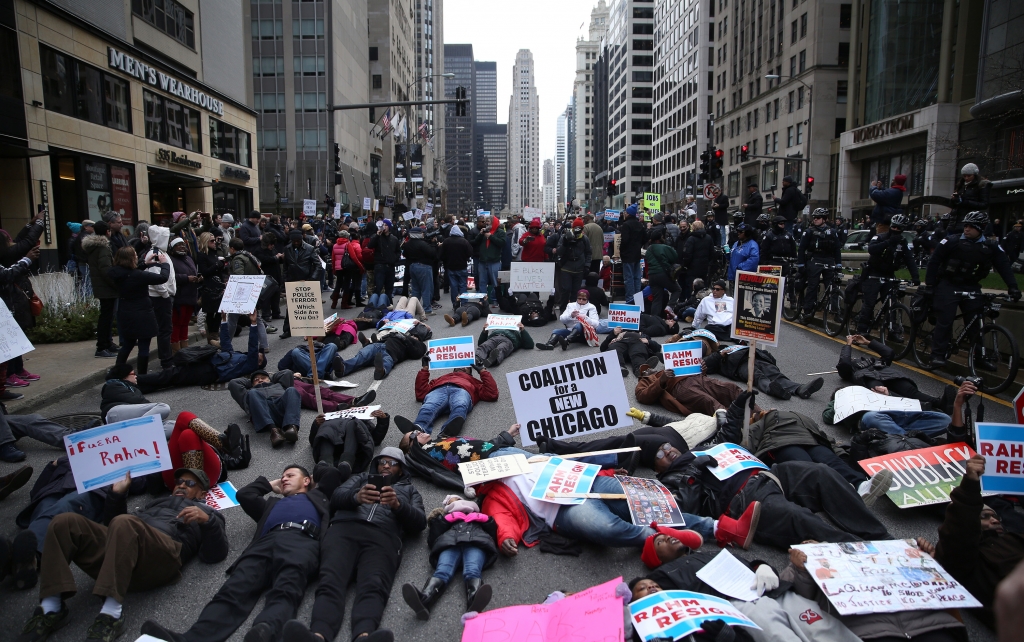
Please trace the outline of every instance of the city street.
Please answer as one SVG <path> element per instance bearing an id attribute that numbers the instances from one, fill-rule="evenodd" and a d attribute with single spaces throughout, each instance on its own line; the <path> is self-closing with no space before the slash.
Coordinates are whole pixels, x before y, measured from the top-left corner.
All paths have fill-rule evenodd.
<path id="1" fill-rule="evenodd" d="M 501 558 L 483 577 L 495 589 L 490 608 L 541 602 L 552 590 L 577 591 L 621 575 L 626 580 L 646 573 L 636 550 L 603 548 L 587 545 L 581 558 L 558 557 L 521 547 L 516 559 Z M 224 580 L 224 572 L 251 539 L 255 524 L 237 507 L 225 512 L 232 549 L 225 561 L 212 566 L 193 560 L 183 571 L 184 578 L 179 584 L 150 592 L 129 595 L 124 605 L 127 616 L 125 640 L 134 640 L 144 619 L 152 618 L 177 631 L 185 631 Z M 461 580 L 457 575 L 426 623 L 419 622 L 401 599 L 401 584 L 411 582 L 419 588 L 430 573 L 425 533 L 407 540 L 403 559 L 383 622 L 401 642 L 459 640 L 461 633 L 460 616 L 465 605 Z M 597 350 L 576 344 L 568 352 L 518 351 L 494 371 L 501 397 L 495 403 L 480 402 L 470 415 L 463 434 L 487 439 L 514 422 L 515 414 L 508 395 L 505 373 Z M 799 384 L 811 380 L 810 373 L 832 370 L 842 344 L 788 323 L 783 328 L 780 347 L 772 350 L 782 370 Z M 287 463 L 312 464 L 307 431 L 315 413 L 303 410 L 299 443 L 272 451 L 267 434 L 252 435 L 253 459 L 249 469 L 230 472 L 230 480 L 239 488 L 260 475 L 275 479 Z M 148 395 L 151 400 L 169 403 L 173 412 L 192 411 L 221 431 L 231 422 L 239 423 L 248 434 L 252 429 L 227 392 L 187 388 Z M 926 537 L 935 541 L 942 509 L 899 510 L 885 497 L 873 508 L 895 537 Z M 413 398 L 412 384 L 419 362 L 404 362 L 379 384 L 377 400 L 389 414 L 414 418 L 419 406 Z M 90 592 L 93 581 L 76 569 L 79 593 L 68 602 L 72 614 L 70 624 L 49 638 L 54 642 L 83 639 L 101 604 Z M 8 582 L 0 586 L 0 601 L 5 605 L 0 640 L 12 640 L 37 604 L 37 591 L 14 592 Z M 809 400 L 772 401 L 759 397 L 760 404 L 804 413 L 818 420 L 839 375 L 827 374 L 825 387 Z M 55 402 L 41 412 L 45 415 L 98 410 L 99 387 Z M 7 535 L 12 534 L 14 517 L 27 501 L 31 483 L 0 503 L 0 520 Z M 440 312 L 429 320 L 435 337 L 478 335 L 483 322 L 448 328 Z M 21 440 L 19 444 L 37 471 L 60 453 L 36 442 Z M 767 559 L 780 570 L 789 560 L 784 552 L 755 545 L 746 557 Z M 449 492 L 416 479 L 427 513 Z M 973 642 L 989 642 L 996 637 L 968 614 L 965 618 Z M 992 402 L 985 403 L 989 421 L 1012 421 L 1011 408 Z M 362 386 L 349 392 L 362 395 L 373 382 L 371 367 L 346 378 Z M 297 339 L 281 340 L 271 335 L 272 366 L 287 349 L 300 343 Z M 938 394 L 942 385 L 936 380 L 911 371 L 911 375 L 927 393 Z M 298 617 L 308 622 L 316 586 L 309 586 Z M 552 326 L 529 330 L 536 342 L 545 341 Z M 634 400 L 635 377 L 624 379 L 630 401 Z M 145 504 L 149 496 L 130 497 L 130 510 Z M 383 445 L 396 446 L 400 435 L 393 428 Z M 349 640 L 348 616 L 338 640 Z M 245 625 L 230 639 L 240 641 L 250 626 Z M 835 437 L 848 442 L 850 437 L 827 428 Z M 637 475 L 654 476 L 651 470 L 640 468 Z M 705 543 L 704 550 L 718 550 L 713 542 Z M 342 353 L 348 357 L 356 352 L 355 346 Z M 8 472 L 13 467 L 4 465 L 0 472 Z"/>

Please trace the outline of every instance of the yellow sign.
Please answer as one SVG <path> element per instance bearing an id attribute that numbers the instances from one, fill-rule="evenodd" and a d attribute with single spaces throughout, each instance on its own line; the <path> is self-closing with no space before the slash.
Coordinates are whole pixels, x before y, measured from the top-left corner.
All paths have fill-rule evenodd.
<path id="1" fill-rule="evenodd" d="M 643 204 L 645 210 L 658 211 L 661 209 L 660 202 L 660 194 L 652 193 L 644 193 L 643 198 L 644 199 Z"/>

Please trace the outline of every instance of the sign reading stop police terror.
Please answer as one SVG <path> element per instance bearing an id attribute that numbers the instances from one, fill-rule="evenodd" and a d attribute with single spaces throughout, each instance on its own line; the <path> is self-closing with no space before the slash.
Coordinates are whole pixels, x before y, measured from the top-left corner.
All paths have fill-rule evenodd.
<path id="1" fill-rule="evenodd" d="M 696 340 L 662 345 L 662 349 L 665 366 L 667 370 L 672 370 L 676 376 L 687 376 L 700 374 L 701 370 L 703 347 L 703 341 Z"/>
<path id="2" fill-rule="evenodd" d="M 616 356 L 611 351 L 506 374 L 516 416 L 516 420 L 522 427 L 521 437 L 524 445 L 533 445 L 538 437 L 565 439 L 579 437 L 632 425 L 632 420 L 627 414 L 629 405 Z"/>
<path id="3" fill-rule="evenodd" d="M 319 337 L 324 336 L 324 328 L 322 304 L 320 293 L 319 282 L 309 281 L 285 282 L 291 334 L 298 336 L 312 336 Z"/>
<path id="4" fill-rule="evenodd" d="M 430 340 L 427 344 L 430 358 L 429 370 L 436 370 L 467 367 L 471 367 L 475 361 L 475 351 L 474 338 L 470 336 Z"/>

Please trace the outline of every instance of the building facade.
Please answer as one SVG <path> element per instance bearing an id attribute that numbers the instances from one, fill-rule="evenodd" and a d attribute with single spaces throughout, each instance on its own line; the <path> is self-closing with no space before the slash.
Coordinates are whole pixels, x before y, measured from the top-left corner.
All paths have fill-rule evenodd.
<path id="1" fill-rule="evenodd" d="M 543 163 L 542 172 L 542 183 L 541 187 L 542 193 L 542 208 L 545 214 L 555 214 L 557 210 L 555 175 L 555 164 L 553 159 L 545 159 Z"/>
<path id="2" fill-rule="evenodd" d="M 576 156 L 577 158 L 576 142 L 575 107 L 575 94 L 571 99 L 564 112 L 566 127 L 566 136 L 565 181 L 564 185 L 565 193 L 564 199 L 567 205 L 573 201 L 575 196 Z"/>
<path id="3" fill-rule="evenodd" d="M 439 100 L 445 95 L 443 31 L 443 0 L 419 0 L 415 5 L 415 28 L 416 70 L 412 96 L 420 100 Z M 442 196 L 446 190 L 445 175 L 443 171 L 444 145 L 444 123 L 445 111 L 442 105 L 423 105 L 415 108 L 415 128 L 419 137 L 417 143 L 422 146 L 422 173 L 424 180 L 424 200 L 418 201 L 417 206 L 422 208 L 425 202 L 430 202 L 436 207 L 440 206 Z"/>
<path id="4" fill-rule="evenodd" d="M 473 127 L 476 143 L 474 153 L 475 164 L 474 177 L 474 204 L 476 208 L 494 212 L 499 212 L 505 209 L 508 203 L 507 191 L 508 129 L 506 124 L 492 124 L 478 123 Z"/>
<path id="5" fill-rule="evenodd" d="M 474 210 L 475 165 L 474 158 L 474 111 L 468 108 L 465 116 L 456 116 L 456 105 L 445 105 L 445 146 L 444 167 L 447 174 L 447 185 L 446 202 L 447 212 L 465 215 Z M 445 73 L 455 74 L 445 85 L 445 99 L 455 99 L 456 88 L 463 87 L 471 105 L 476 103 L 474 58 L 472 44 L 444 44 Z"/>
<path id="6" fill-rule="evenodd" d="M 513 214 L 522 214 L 523 207 L 542 207 L 540 183 L 539 132 L 539 99 L 534 80 L 534 62 L 532 52 L 522 48 L 517 54 L 513 70 L 512 94 L 510 98 L 508 126 L 508 175 L 509 209 Z"/>
<path id="7" fill-rule="evenodd" d="M 497 76 L 496 61 L 474 61 L 474 77 L 475 99 L 472 104 L 475 123 L 492 124 L 497 123 Z"/>
<path id="8" fill-rule="evenodd" d="M 557 116 L 556 129 L 555 183 L 556 201 L 562 204 L 563 209 L 567 198 L 565 186 L 566 172 L 565 174 L 567 135 L 567 125 L 565 113 Z"/>
<path id="9" fill-rule="evenodd" d="M 573 182 L 568 186 L 572 191 L 570 197 L 574 200 L 577 207 L 584 207 L 590 198 L 596 175 L 600 171 L 595 162 L 595 129 L 607 127 L 606 121 L 598 121 L 595 112 L 595 69 L 609 25 L 609 8 L 605 0 L 600 0 L 591 13 L 587 39 L 579 38 L 576 44 L 576 75 L 573 87 L 573 99 L 576 106 L 573 124 L 575 133 Z"/>

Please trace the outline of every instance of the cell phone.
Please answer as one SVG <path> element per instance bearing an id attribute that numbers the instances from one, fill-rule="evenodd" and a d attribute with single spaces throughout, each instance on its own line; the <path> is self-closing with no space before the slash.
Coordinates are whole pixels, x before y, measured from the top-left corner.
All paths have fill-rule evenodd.
<path id="1" fill-rule="evenodd" d="M 377 491 L 380 491 L 386 484 L 386 479 L 385 475 L 379 474 L 369 474 L 368 479 L 368 484 L 374 486 Z"/>

